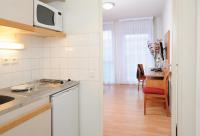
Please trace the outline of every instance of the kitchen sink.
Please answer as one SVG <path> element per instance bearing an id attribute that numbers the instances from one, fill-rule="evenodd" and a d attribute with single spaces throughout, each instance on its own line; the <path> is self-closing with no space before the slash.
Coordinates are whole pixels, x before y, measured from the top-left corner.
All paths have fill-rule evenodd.
<path id="1" fill-rule="evenodd" d="M 8 96 L 0 95 L 0 105 L 4 104 L 11 101 L 15 99 L 16 98 Z"/>

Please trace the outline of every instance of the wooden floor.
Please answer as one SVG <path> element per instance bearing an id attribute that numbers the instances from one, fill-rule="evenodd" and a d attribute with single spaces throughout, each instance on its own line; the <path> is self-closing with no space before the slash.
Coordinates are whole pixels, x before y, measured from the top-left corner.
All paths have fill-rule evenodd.
<path id="1" fill-rule="evenodd" d="M 171 118 L 166 116 L 165 112 L 164 111 L 163 105 L 159 104 L 148 103 L 147 106 L 147 114 L 149 115 L 144 116 L 143 111 L 143 94 L 141 90 L 139 94 L 136 86 L 126 85 L 105 85 L 104 88 L 104 136 L 170 136 L 170 123 Z"/>

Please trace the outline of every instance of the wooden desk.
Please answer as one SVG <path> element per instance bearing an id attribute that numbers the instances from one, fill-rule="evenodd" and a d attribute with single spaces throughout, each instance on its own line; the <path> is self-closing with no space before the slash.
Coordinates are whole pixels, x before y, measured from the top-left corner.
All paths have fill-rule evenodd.
<path id="1" fill-rule="evenodd" d="M 147 80 L 148 78 L 153 79 L 151 78 L 156 79 L 163 79 L 164 77 L 164 72 L 157 72 L 151 71 L 147 71 L 146 74 Z"/>
<path id="2" fill-rule="evenodd" d="M 163 88 L 163 82 L 164 76 L 164 72 L 157 72 L 149 70 L 149 71 L 146 72 L 146 86 L 149 86 L 159 88 Z"/>

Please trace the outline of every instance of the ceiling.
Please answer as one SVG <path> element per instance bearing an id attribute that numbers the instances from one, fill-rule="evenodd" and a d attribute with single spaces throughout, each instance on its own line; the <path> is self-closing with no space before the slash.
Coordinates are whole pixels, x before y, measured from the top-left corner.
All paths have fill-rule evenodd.
<path id="1" fill-rule="evenodd" d="M 109 1 L 107 2 L 113 2 L 115 3 L 115 7 L 113 9 L 109 10 L 104 10 L 103 8 L 103 13 L 104 21 L 111 21 L 120 19 L 133 18 L 145 17 L 154 16 L 159 16 L 163 13 L 162 12 L 165 5 L 165 1 L 168 1 L 166 0 L 103 0 L 103 2 Z"/>

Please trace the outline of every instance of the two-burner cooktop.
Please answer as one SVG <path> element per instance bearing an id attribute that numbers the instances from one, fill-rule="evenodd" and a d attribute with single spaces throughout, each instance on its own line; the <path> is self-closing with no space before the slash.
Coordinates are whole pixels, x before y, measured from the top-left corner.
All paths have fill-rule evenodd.
<path id="1" fill-rule="evenodd" d="M 33 81 L 33 82 L 20 85 L 19 85 L 12 87 L 11 86 L 11 90 L 12 92 L 21 93 L 26 92 L 30 92 L 34 90 L 37 90 L 39 88 L 48 86 L 51 87 L 56 87 L 64 84 L 71 81 L 71 79 L 65 80 L 48 79 L 41 79 L 39 80 Z"/>

